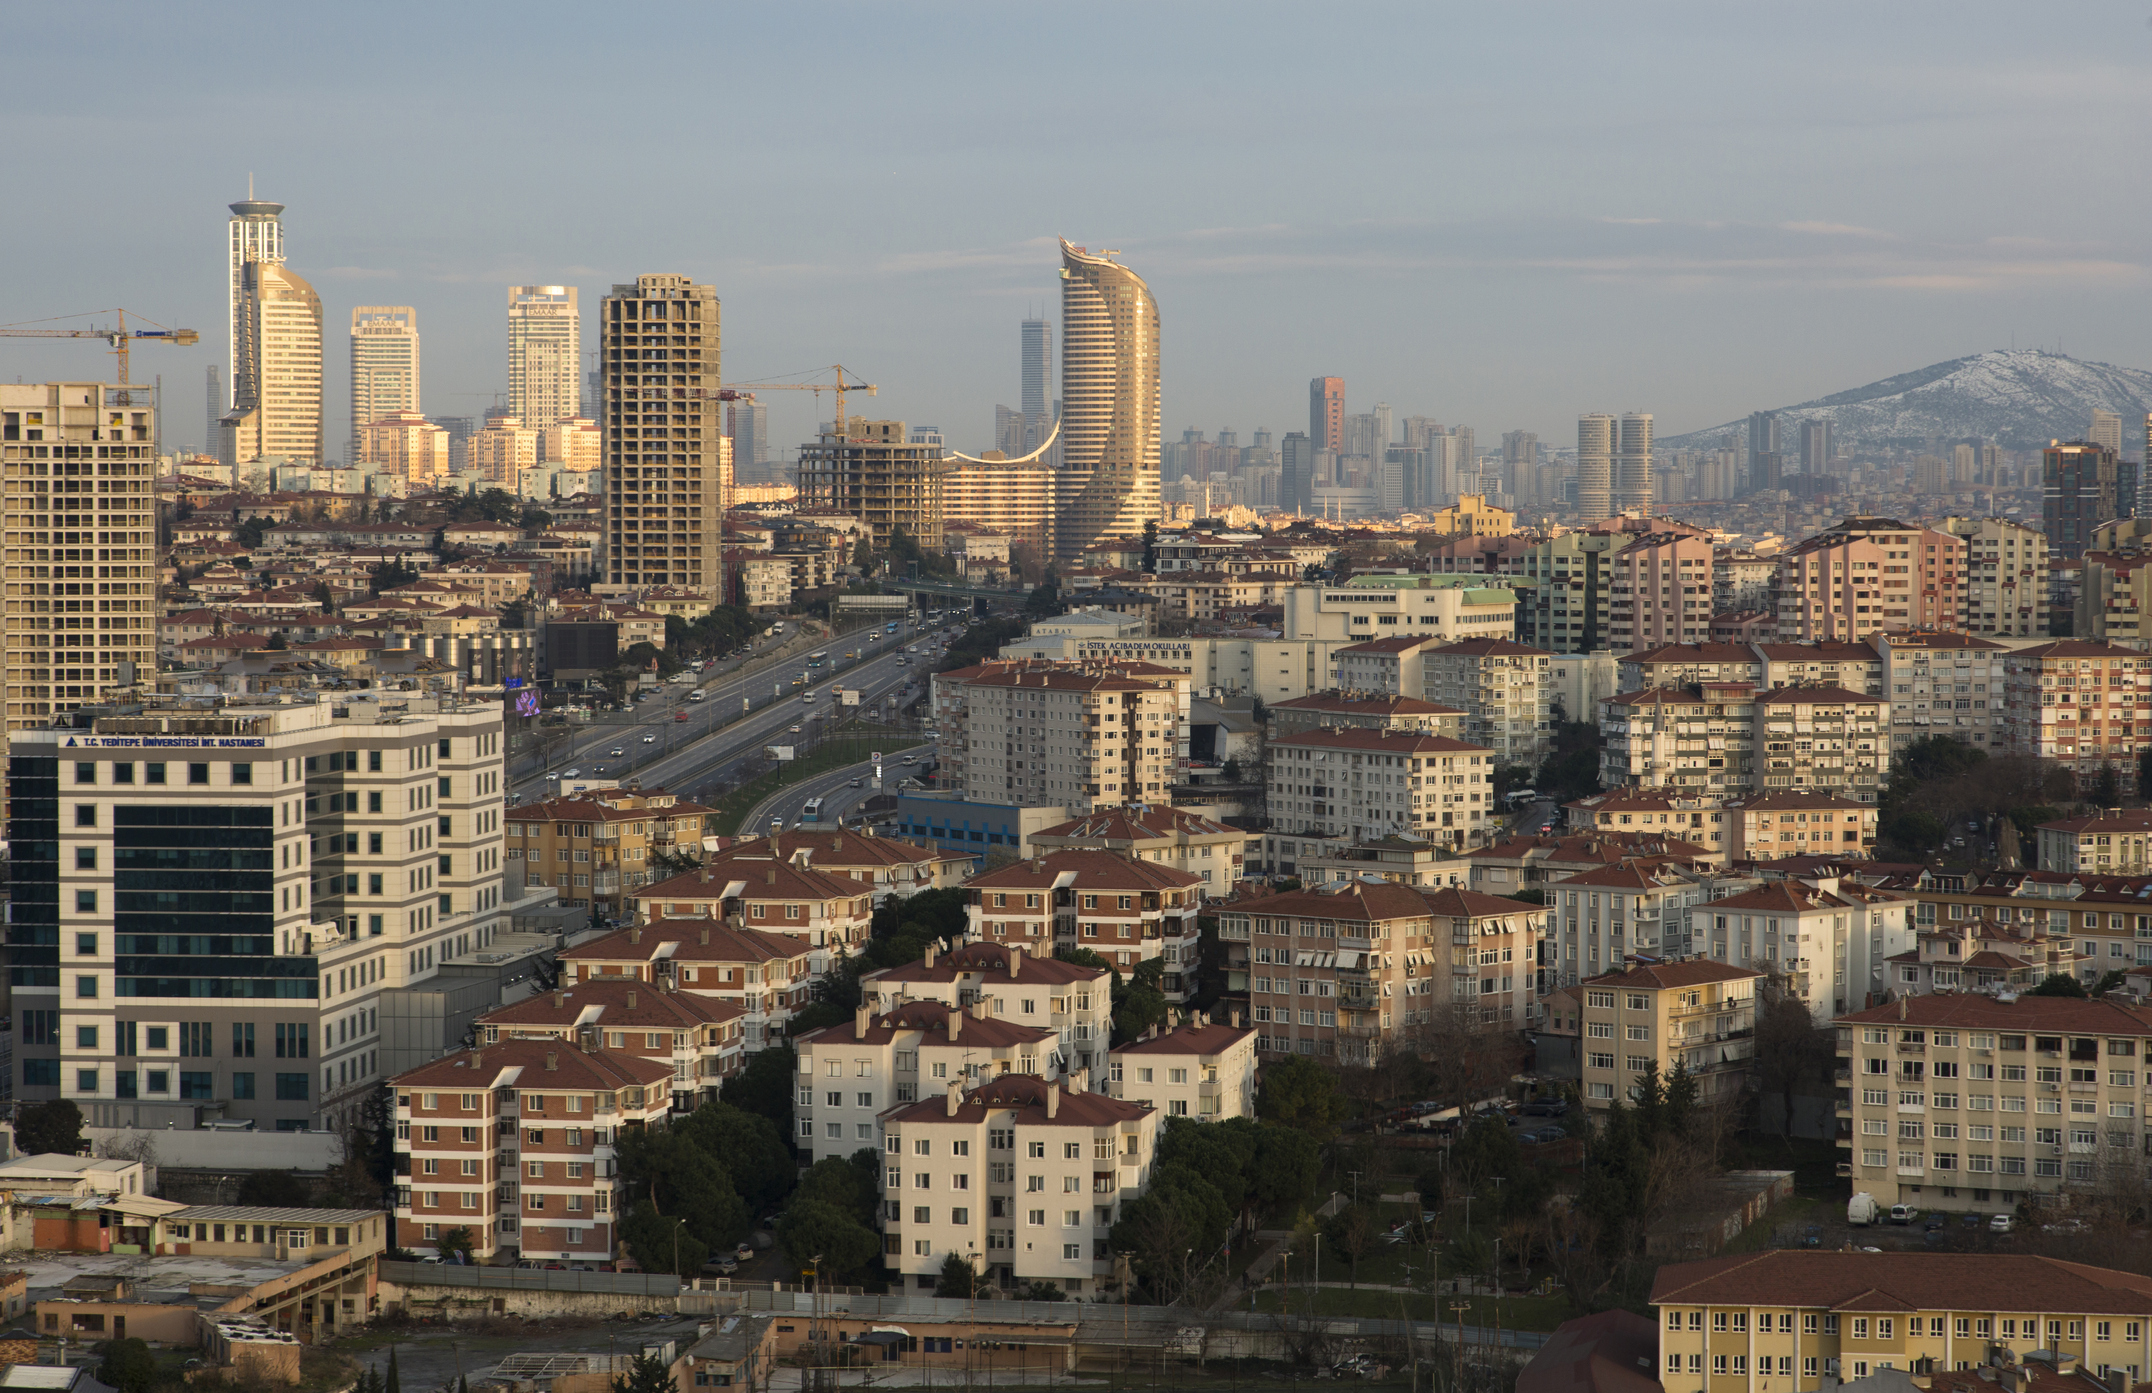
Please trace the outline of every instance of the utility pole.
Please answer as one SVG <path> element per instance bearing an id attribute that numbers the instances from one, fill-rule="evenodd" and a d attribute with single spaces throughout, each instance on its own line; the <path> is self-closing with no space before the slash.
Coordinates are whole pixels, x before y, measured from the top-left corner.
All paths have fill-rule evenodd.
<path id="1" fill-rule="evenodd" d="M 1457 1330 L 1455 1361 L 1456 1368 L 1453 1389 L 1461 1390 L 1463 1383 L 1464 1359 L 1464 1314 L 1469 1308 L 1469 1301 L 1454 1301 L 1450 1308 L 1456 1316 Z"/>

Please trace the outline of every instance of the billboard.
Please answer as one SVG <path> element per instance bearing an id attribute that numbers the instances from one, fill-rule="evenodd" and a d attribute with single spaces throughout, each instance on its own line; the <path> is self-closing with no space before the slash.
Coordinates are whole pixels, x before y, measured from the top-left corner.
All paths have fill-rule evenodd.
<path id="1" fill-rule="evenodd" d="M 788 762 L 795 759 L 795 747 L 787 745 L 773 745 L 765 747 L 765 753 L 779 762 Z"/>
<path id="2" fill-rule="evenodd" d="M 535 689 L 524 688 L 517 694 L 515 708 L 518 714 L 526 718 L 537 718 L 541 711 L 541 698 Z"/>

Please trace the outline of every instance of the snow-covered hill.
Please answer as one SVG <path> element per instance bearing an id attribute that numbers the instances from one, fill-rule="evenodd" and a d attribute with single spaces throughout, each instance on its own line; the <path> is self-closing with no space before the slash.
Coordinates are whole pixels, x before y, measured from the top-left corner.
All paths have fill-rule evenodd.
<path id="1" fill-rule="evenodd" d="M 2143 450 L 2143 423 L 2152 406 L 2152 373 L 2032 349 L 1989 352 L 1945 362 L 1779 410 L 1781 447 L 1788 456 L 1797 457 L 1801 421 L 1829 418 L 1840 450 L 1859 445 L 1924 447 L 1932 437 L 1951 440 L 1978 437 L 2015 449 L 2039 448 L 2052 439 L 2086 438 L 2095 408 L 2118 412 L 2123 418 L 2125 452 L 2134 456 Z M 1746 418 L 1658 442 L 1662 447 L 1711 448 L 1733 433 L 1738 448 L 1747 448 Z"/>

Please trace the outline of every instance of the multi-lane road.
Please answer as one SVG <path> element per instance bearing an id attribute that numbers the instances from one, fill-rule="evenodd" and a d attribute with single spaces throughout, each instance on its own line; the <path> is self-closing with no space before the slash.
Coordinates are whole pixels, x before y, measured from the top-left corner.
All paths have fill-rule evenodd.
<path id="1" fill-rule="evenodd" d="M 935 626 L 908 624 L 892 635 L 877 627 L 838 635 L 812 651 L 827 652 L 823 667 L 811 669 L 807 652 L 744 677 L 736 671 L 705 674 L 700 684 L 666 683 L 662 693 L 633 707 L 634 722 L 584 728 L 569 747 L 550 753 L 543 771 L 531 764 L 511 786 L 517 802 L 542 797 L 558 786 L 558 777 L 574 769 L 584 778 L 631 779 L 691 797 L 720 780 L 737 778 L 744 763 L 771 745 L 801 744 L 842 717 L 859 715 L 893 700 L 900 707 L 923 693 L 940 635 Z M 812 784 L 844 788 L 851 773 L 817 775 Z M 835 694 L 839 688 L 861 692 L 859 707 L 840 707 Z M 892 764 L 902 757 L 897 746 L 891 745 Z M 699 690 L 700 702 L 687 696 Z"/>

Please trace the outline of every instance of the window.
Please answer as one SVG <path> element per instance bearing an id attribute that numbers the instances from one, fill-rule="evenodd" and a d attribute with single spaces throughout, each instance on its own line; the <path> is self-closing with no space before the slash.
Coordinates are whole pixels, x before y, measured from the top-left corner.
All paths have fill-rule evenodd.
<path id="1" fill-rule="evenodd" d="M 310 1074 L 305 1072 L 295 1073 L 279 1073 L 275 1075 L 276 1098 L 280 1101 L 307 1101 L 310 1096 Z"/>

